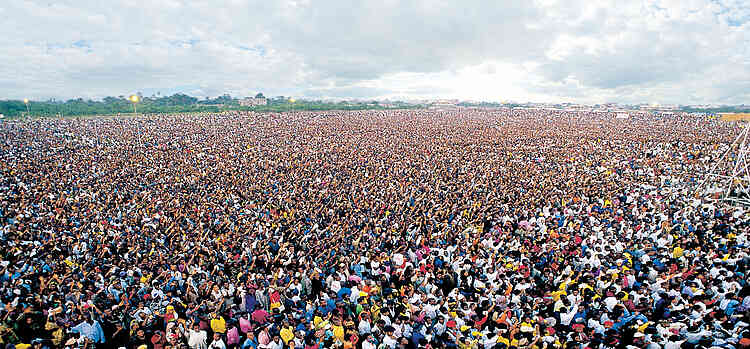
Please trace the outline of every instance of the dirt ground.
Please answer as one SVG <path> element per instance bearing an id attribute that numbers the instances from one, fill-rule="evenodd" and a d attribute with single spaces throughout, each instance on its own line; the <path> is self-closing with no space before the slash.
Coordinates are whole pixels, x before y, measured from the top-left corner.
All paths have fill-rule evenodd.
<path id="1" fill-rule="evenodd" d="M 739 121 L 741 120 L 746 121 L 750 120 L 750 113 L 736 113 L 734 114 L 720 114 L 721 119 L 725 121 Z"/>

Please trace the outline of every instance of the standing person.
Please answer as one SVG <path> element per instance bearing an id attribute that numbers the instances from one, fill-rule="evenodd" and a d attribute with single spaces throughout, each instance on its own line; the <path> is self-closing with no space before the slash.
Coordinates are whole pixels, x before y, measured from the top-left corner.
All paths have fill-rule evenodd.
<path id="1" fill-rule="evenodd" d="M 108 346 L 112 348 L 118 348 L 126 346 L 129 341 L 129 334 L 127 329 L 123 325 L 121 321 L 116 321 L 114 325 L 115 329 L 111 336 L 106 344 L 110 344 Z"/>
<path id="2" fill-rule="evenodd" d="M 190 326 L 185 334 L 188 343 L 188 347 L 192 349 L 205 349 L 208 347 L 207 342 L 207 332 L 201 329 L 199 323 L 192 323 L 192 320 L 189 320 L 192 326 Z"/>
<path id="3" fill-rule="evenodd" d="M 219 333 L 214 333 L 213 340 L 209 346 L 210 349 L 226 349 L 226 346 Z"/>
<path id="4" fill-rule="evenodd" d="M 383 339 L 383 344 L 386 348 L 393 349 L 398 345 L 398 341 L 397 340 L 394 336 L 395 328 L 389 325 L 390 326 L 386 326 L 384 332 L 385 332 L 385 336 Z"/>
<path id="5" fill-rule="evenodd" d="M 105 343 L 106 340 L 101 325 L 96 321 L 92 317 L 90 313 L 86 313 L 84 317 L 83 321 L 71 329 L 71 332 L 79 334 L 88 338 L 94 347 L 95 345 Z"/>
<path id="6" fill-rule="evenodd" d="M 210 322 L 211 328 L 214 333 L 217 333 L 223 335 L 226 333 L 226 322 L 224 318 L 217 312 L 215 312 L 212 316 L 212 318 Z"/>
<path id="7" fill-rule="evenodd" d="M 249 331 L 245 340 L 242 344 L 241 349 L 257 349 L 258 347 L 258 342 L 256 338 L 255 337 L 254 332 L 250 331 Z"/>
<path id="8" fill-rule="evenodd" d="M 371 334 L 367 334 L 365 339 L 362 343 L 362 349 L 376 349 L 378 344 L 376 338 Z"/>

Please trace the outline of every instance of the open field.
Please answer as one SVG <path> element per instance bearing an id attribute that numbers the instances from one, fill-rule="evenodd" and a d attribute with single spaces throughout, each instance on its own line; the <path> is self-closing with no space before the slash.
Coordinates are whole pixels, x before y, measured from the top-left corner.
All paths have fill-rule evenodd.
<path id="1" fill-rule="evenodd" d="M 721 118 L 721 120 L 728 121 L 745 121 L 750 120 L 750 113 L 727 113 L 723 114 L 720 114 Z"/>
<path id="2" fill-rule="evenodd" d="M 742 128 L 740 123 L 671 115 L 616 119 L 616 113 L 469 109 L 445 110 L 380 110 L 273 113 L 234 112 L 49 119 L 0 123 L 0 233 L 0 302 L 0 325 L 18 330 L 14 342 L 75 342 L 81 328 L 102 327 L 89 342 L 135 349 L 187 326 L 187 335 L 168 335 L 176 349 L 200 337 L 229 342 L 230 332 L 250 332 L 248 336 L 285 337 L 292 347 L 335 348 L 362 337 L 375 342 L 410 342 L 415 332 L 434 348 L 446 348 L 458 341 L 481 339 L 484 348 L 509 349 L 495 344 L 514 325 L 490 319 L 535 319 L 537 328 L 518 335 L 527 341 L 538 333 L 560 334 L 559 343 L 581 330 L 590 334 L 614 322 L 580 309 L 599 310 L 625 327 L 638 323 L 679 324 L 686 315 L 674 305 L 705 301 L 705 311 L 692 316 L 709 324 L 719 315 L 743 328 L 750 322 L 745 316 L 729 318 L 717 299 L 729 296 L 736 306 L 750 300 L 738 285 L 745 280 L 750 212 L 694 195 L 707 165 L 714 164 Z M 45 311 L 57 317 L 58 334 L 28 330 L 47 326 Z M 604 333 L 608 343 L 622 336 L 615 330 Z M 722 282 L 734 291 L 711 294 Z M 691 270 L 691 278 L 674 276 L 681 270 Z M 687 287 L 694 293 L 667 293 Z M 551 323 L 561 318 L 571 319 L 569 324 Z"/>

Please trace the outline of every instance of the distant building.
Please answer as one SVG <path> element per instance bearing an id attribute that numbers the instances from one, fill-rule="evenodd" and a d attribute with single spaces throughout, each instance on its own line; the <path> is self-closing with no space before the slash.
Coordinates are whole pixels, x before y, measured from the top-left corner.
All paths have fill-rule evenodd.
<path id="1" fill-rule="evenodd" d="M 265 97 L 249 97 L 241 100 L 239 102 L 241 106 L 250 106 L 267 105 L 268 101 Z"/>

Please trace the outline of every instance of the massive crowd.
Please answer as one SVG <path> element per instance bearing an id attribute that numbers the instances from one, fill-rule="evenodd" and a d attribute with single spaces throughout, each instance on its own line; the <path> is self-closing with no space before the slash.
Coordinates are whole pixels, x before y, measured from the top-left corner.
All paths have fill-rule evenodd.
<path id="1" fill-rule="evenodd" d="M 694 194 L 702 175 L 738 133 L 738 124 L 681 116 L 617 119 L 608 114 L 529 110 L 463 110 L 454 111 L 414 111 L 304 112 L 277 114 L 236 113 L 116 118 L 38 120 L 0 123 L 0 343 L 6 348 L 356 348 L 645 349 L 746 348 L 750 343 L 748 269 L 748 211 Z"/>

